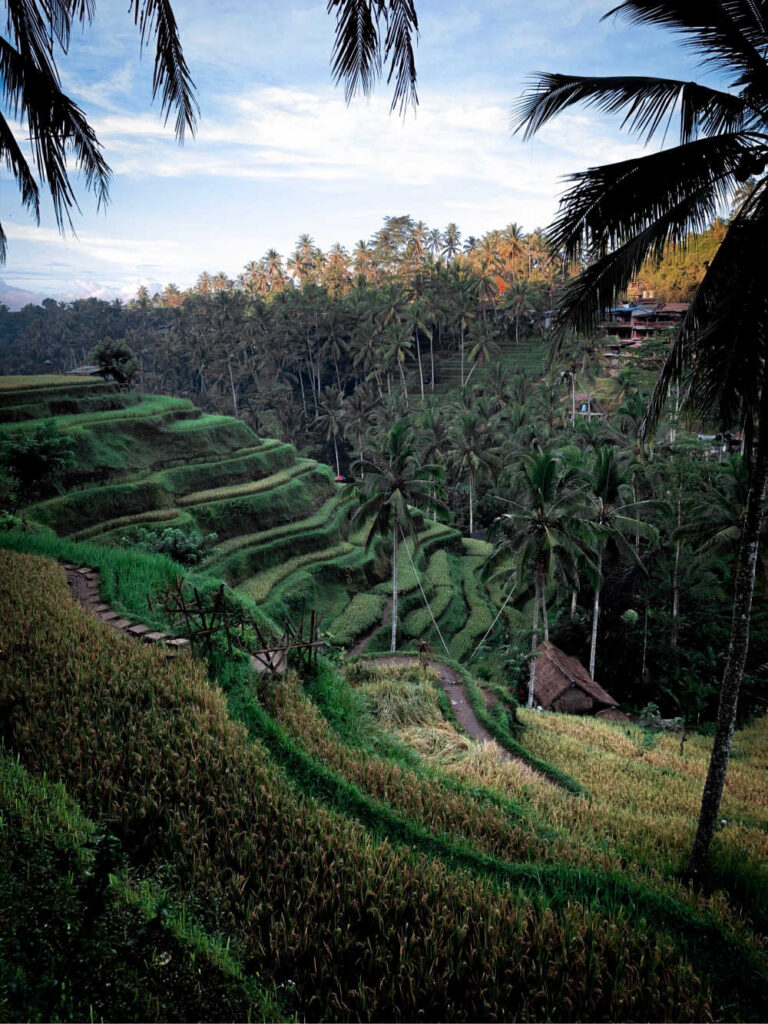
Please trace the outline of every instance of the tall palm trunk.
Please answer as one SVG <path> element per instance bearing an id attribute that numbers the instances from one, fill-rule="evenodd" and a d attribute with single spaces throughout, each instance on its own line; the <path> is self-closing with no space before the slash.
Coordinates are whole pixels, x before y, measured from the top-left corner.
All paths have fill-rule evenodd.
<path id="1" fill-rule="evenodd" d="M 473 514 L 473 484 L 472 475 L 470 472 L 469 479 L 469 530 L 470 536 L 473 532 L 474 525 Z"/>
<path id="2" fill-rule="evenodd" d="M 602 576 L 602 568 L 603 552 L 601 547 L 598 552 L 597 565 L 597 579 L 595 587 L 595 591 L 593 607 L 593 616 L 590 651 L 589 670 L 590 677 L 594 678 L 598 625 L 600 610 L 600 600 Z"/>
<path id="3" fill-rule="evenodd" d="M 392 590 L 393 597 L 392 610 L 391 635 L 391 652 L 395 652 L 397 644 L 397 626 L 398 604 L 398 519 L 396 513 L 394 517 L 393 536 L 393 553 Z"/>
<path id="4" fill-rule="evenodd" d="M 433 337 L 430 333 L 430 355 L 431 373 L 430 390 L 434 393 L 435 379 L 434 349 L 433 341 Z"/>
<path id="5" fill-rule="evenodd" d="M 336 434 L 334 434 L 333 437 L 335 455 L 335 459 L 337 472 L 337 477 L 341 476 L 340 469 L 339 454 Z"/>
<path id="6" fill-rule="evenodd" d="M 704 789 L 698 826 L 692 852 L 692 866 L 694 873 L 701 873 L 706 865 L 719 811 L 735 725 L 738 696 L 748 649 L 750 617 L 762 519 L 762 511 L 768 479 L 768 381 L 764 381 L 751 481 L 747 495 L 737 562 L 730 643 L 720 694 L 716 730 L 710 763 Z"/>
<path id="7" fill-rule="evenodd" d="M 424 389 L 422 362 L 419 334 L 418 329 L 415 333 L 416 346 L 417 350 L 417 357 L 419 372 L 419 378 L 421 399 L 423 404 L 425 398 Z"/>
<path id="8" fill-rule="evenodd" d="M 527 708 L 533 708 L 536 664 L 536 649 L 538 645 L 538 621 L 540 601 L 541 598 L 540 591 L 539 573 L 537 569 L 536 576 L 532 626 L 531 637 L 531 659 L 528 692 Z"/>
<path id="9" fill-rule="evenodd" d="M 544 642 L 549 642 L 548 615 L 546 600 L 546 581 L 542 578 L 541 589 L 541 605 L 542 613 L 543 635 Z"/>
<path id="10" fill-rule="evenodd" d="M 402 362 L 399 359 L 397 360 L 404 394 L 406 412 L 410 411 L 408 396 L 407 384 Z"/>

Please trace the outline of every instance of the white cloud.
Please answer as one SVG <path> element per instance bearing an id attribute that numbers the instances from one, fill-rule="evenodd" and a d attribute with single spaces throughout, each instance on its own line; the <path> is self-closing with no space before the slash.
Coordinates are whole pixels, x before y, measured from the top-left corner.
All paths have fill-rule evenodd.
<path id="1" fill-rule="evenodd" d="M 62 236 L 56 229 L 9 223 L 5 229 L 10 242 L 29 242 L 39 245 L 53 246 L 62 251 L 68 250 L 79 259 L 86 257 L 98 261 L 134 268 L 138 264 L 153 264 L 181 257 L 184 252 L 183 246 L 177 242 L 165 240 L 118 238 L 88 233 Z"/>
<path id="2" fill-rule="evenodd" d="M 567 114 L 541 132 L 539 139 L 527 145 L 508 134 L 509 108 L 500 98 L 477 95 L 431 99 L 405 120 L 390 115 L 387 101 L 380 97 L 348 108 L 342 100 L 306 90 L 266 87 L 232 97 L 223 106 L 231 112 L 227 119 L 204 121 L 195 142 L 179 150 L 156 119 L 107 116 L 95 125 L 118 174 L 164 177 L 210 177 L 260 181 L 291 178 L 321 182 L 365 182 L 369 187 L 422 186 L 461 182 L 462 193 L 475 182 L 538 196 L 556 193 L 560 176 L 590 164 L 626 158 L 640 151 L 636 143 L 617 141 L 617 134 L 593 117 Z"/>

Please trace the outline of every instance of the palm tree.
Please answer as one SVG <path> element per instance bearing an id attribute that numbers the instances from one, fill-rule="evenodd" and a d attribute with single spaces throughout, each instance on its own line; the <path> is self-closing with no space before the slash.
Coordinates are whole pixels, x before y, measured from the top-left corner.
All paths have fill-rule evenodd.
<path id="1" fill-rule="evenodd" d="M 456 257 L 461 251 L 461 234 L 456 224 L 452 222 L 447 225 L 443 237 L 443 246 L 440 254 L 445 260 L 447 264 Z"/>
<path id="2" fill-rule="evenodd" d="M 366 541 L 366 548 L 371 545 L 375 537 L 392 535 L 392 610 L 391 651 L 395 652 L 397 643 L 398 591 L 398 547 L 400 537 L 407 529 L 415 535 L 410 505 L 418 505 L 427 509 L 440 504 L 433 496 L 434 481 L 439 475 L 438 467 L 419 464 L 414 443 L 412 426 L 407 419 L 395 420 L 386 436 L 385 449 L 377 456 L 361 460 L 357 465 L 366 473 L 360 488 L 361 504 L 355 512 L 355 520 L 373 519 Z"/>
<path id="3" fill-rule="evenodd" d="M 467 480 L 469 495 L 469 534 L 474 533 L 474 502 L 477 489 L 477 480 L 479 472 L 499 470 L 501 463 L 488 431 L 488 422 L 474 411 L 466 411 L 460 413 L 450 433 L 451 449 L 448 454 L 448 464 L 450 472 L 456 476 Z"/>
<path id="4" fill-rule="evenodd" d="M 573 587 L 578 585 L 577 561 L 585 555 L 580 541 L 585 532 L 579 516 L 579 496 L 574 475 L 563 472 L 558 457 L 549 451 L 521 455 L 514 491 L 519 495 L 520 501 L 504 501 L 512 509 L 496 519 L 495 530 L 501 537 L 491 558 L 491 565 L 501 565 L 499 572 L 508 572 L 504 564 L 512 558 L 517 587 L 524 583 L 533 584 L 534 593 L 531 636 L 531 662 L 527 705 L 532 708 L 535 676 L 535 657 L 538 640 L 539 611 L 542 611 L 544 640 L 549 639 L 546 597 L 547 589 L 558 571 Z"/>
<path id="5" fill-rule="evenodd" d="M 655 505 L 659 503 L 635 501 L 630 480 L 639 467 L 635 462 L 620 459 L 617 449 L 611 446 L 601 446 L 595 453 L 588 475 L 589 507 L 584 519 L 591 525 L 594 535 L 593 549 L 596 559 L 594 574 L 595 579 L 589 665 L 589 674 L 594 678 L 604 559 L 607 546 L 610 542 L 624 555 L 640 563 L 635 550 L 624 536 L 630 533 L 656 540 L 658 536 L 657 530 L 629 513 L 636 513 L 642 506 Z"/>
<path id="6" fill-rule="evenodd" d="M 702 6 L 672 0 L 626 0 L 613 11 L 635 23 L 666 27 L 683 33 L 687 44 L 730 78 L 730 91 L 669 79 L 630 77 L 595 78 L 545 74 L 521 101 L 518 127 L 529 137 L 561 111 L 580 101 L 609 112 L 625 111 L 623 125 L 648 141 L 660 130 L 666 132 L 671 118 L 680 115 L 680 142 L 675 147 L 575 174 L 549 236 L 553 249 L 586 268 L 564 291 L 556 343 L 568 326 L 589 334 L 649 257 L 659 259 L 667 249 L 714 220 L 738 187 L 756 176 L 759 184 L 737 210 L 680 326 L 650 403 L 645 431 L 654 430 L 671 386 L 683 384 L 685 400 L 696 403 L 697 414 L 718 419 L 724 426 L 743 425 L 746 432 L 749 482 L 738 552 L 729 651 L 720 692 L 716 732 L 692 854 L 693 872 L 703 871 L 716 826 L 735 724 L 738 698 L 749 642 L 749 626 L 763 504 L 768 480 L 768 318 L 763 269 L 768 259 L 768 180 L 763 174 L 768 157 L 768 36 L 765 0 L 714 0 Z"/>
<path id="7" fill-rule="evenodd" d="M 343 433 L 344 408 L 342 392 L 327 388 L 323 391 L 319 406 L 319 413 L 315 421 L 317 426 L 321 430 L 325 441 L 333 441 L 337 477 L 341 476 L 338 442 L 339 435 Z"/>

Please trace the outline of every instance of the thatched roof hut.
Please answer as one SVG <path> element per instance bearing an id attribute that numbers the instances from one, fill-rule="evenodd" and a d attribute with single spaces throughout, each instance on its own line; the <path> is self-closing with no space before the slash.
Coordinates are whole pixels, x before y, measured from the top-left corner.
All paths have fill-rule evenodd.
<path id="1" fill-rule="evenodd" d="M 594 714 L 613 719 L 626 718 L 619 709 L 618 702 L 591 678 L 584 666 L 575 658 L 566 654 L 550 642 L 546 641 L 538 645 L 534 681 L 534 703 L 545 709 L 569 714 Z"/>

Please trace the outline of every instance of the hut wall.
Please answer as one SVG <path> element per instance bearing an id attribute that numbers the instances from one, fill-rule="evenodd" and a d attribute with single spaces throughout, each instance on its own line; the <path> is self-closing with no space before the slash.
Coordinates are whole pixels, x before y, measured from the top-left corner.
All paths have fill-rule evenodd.
<path id="1" fill-rule="evenodd" d="M 594 701 L 581 689 L 572 685 L 567 689 L 552 703 L 552 710 L 563 713 L 572 714 L 580 714 L 592 711 L 594 706 Z"/>

